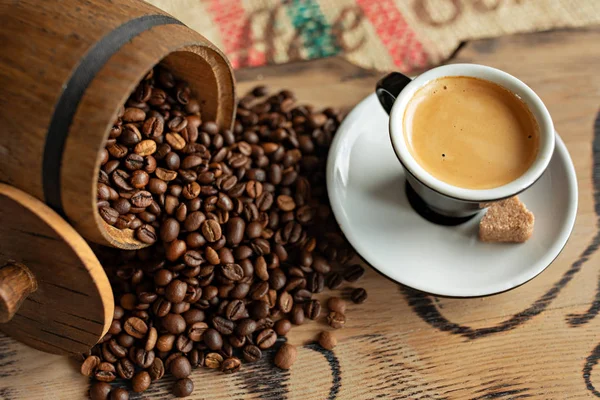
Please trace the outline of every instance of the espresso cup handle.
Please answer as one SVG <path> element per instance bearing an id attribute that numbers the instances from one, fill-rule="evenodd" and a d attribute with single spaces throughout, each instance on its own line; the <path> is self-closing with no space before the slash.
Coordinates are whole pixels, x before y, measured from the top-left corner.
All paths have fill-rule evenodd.
<path id="1" fill-rule="evenodd" d="M 393 105 L 397 97 L 407 84 L 411 82 L 410 78 L 398 72 L 391 72 L 380 80 L 378 82 L 376 86 L 376 93 L 380 103 L 386 112 L 390 114 Z"/>

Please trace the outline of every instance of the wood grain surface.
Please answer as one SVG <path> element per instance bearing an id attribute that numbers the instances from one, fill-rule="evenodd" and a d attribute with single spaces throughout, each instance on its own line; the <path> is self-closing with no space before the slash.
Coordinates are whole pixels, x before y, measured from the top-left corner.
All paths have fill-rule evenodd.
<path id="1" fill-rule="evenodd" d="M 600 291 L 598 275 L 600 268 L 598 217 L 600 213 L 600 45 L 600 28 L 513 36 L 470 43 L 464 46 L 452 61 L 481 63 L 500 68 L 520 78 L 537 92 L 549 108 L 555 123 L 573 158 L 578 176 L 580 198 L 577 222 L 570 240 L 558 259 L 537 278 L 513 291 L 489 297 L 466 299 L 441 298 L 417 292 L 389 281 L 370 269 L 359 285 L 368 289 L 369 297 L 366 304 L 349 306 L 347 327 L 336 332 L 340 344 L 332 351 L 325 351 L 313 343 L 323 323 L 309 323 L 292 331 L 288 340 L 300 346 L 297 363 L 288 372 L 272 367 L 272 353 L 256 365 L 246 365 L 234 376 L 199 369 L 192 375 L 196 389 L 192 399 L 475 399 L 580 399 L 600 396 L 600 367 L 596 367 L 600 354 Z M 348 110 L 372 91 L 379 74 L 360 69 L 336 58 L 316 61 L 238 71 L 239 93 L 259 82 L 278 88 L 294 89 L 300 100 L 322 106 L 337 106 Z M 84 398 L 87 388 L 87 380 L 77 374 L 78 363 L 66 358 L 42 354 L 6 338 L 0 338 L 0 399 L 65 399 Z M 173 379 L 163 380 L 135 399 L 167 398 Z"/>

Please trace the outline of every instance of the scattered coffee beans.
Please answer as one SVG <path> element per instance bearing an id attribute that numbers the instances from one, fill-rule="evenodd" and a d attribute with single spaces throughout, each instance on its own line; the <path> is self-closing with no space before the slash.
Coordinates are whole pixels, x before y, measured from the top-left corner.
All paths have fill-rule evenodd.
<path id="1" fill-rule="evenodd" d="M 128 391 L 122 388 L 114 388 L 110 393 L 110 400 L 129 400 L 129 395 Z"/>
<path id="2" fill-rule="evenodd" d="M 151 383 L 151 379 L 149 373 L 145 371 L 140 371 L 142 372 L 139 372 L 135 375 L 134 376 L 132 380 L 132 387 L 134 392 L 139 393 L 143 392 L 148 389 Z"/>
<path id="3" fill-rule="evenodd" d="M 365 272 L 364 268 L 360 265 L 358 264 L 357 264 L 349 266 L 344 274 L 344 279 L 349 282 L 355 282 L 359 280 L 363 276 Z"/>
<path id="4" fill-rule="evenodd" d="M 105 382 L 95 382 L 90 388 L 90 400 L 107 400 L 112 389 L 111 385 Z"/>
<path id="5" fill-rule="evenodd" d="M 194 389 L 194 385 L 192 380 L 188 378 L 184 378 L 177 381 L 174 385 L 172 391 L 175 396 L 179 398 L 186 397 L 191 395 Z"/>
<path id="6" fill-rule="evenodd" d="M 327 307 L 330 311 L 337 312 L 343 314 L 345 313 L 346 309 L 346 302 L 342 299 L 338 297 L 330 297 L 327 303 Z"/>
<path id="7" fill-rule="evenodd" d="M 175 79 L 168 70 L 160 66 L 149 72 L 119 112 L 102 156 L 97 195 L 100 215 L 106 223 L 120 229 L 133 229 L 138 240 L 155 245 L 138 251 L 102 252 L 98 254 L 109 276 L 118 302 L 109 333 L 95 346 L 82 365 L 81 373 L 99 380 L 91 387 L 105 400 L 110 392 L 109 383 L 118 377 L 130 381 L 134 392 L 142 392 L 168 372 L 178 379 L 171 390 L 176 397 L 190 396 L 194 383 L 188 378 L 194 368 L 203 367 L 233 374 L 241 368 L 241 360 L 255 362 L 295 325 L 304 323 L 305 318 L 316 319 L 321 315 L 321 302 L 311 297 L 327 288 L 339 289 L 344 279 L 353 283 L 365 273 L 360 265 L 344 268 L 354 255 L 331 215 L 324 183 L 327 150 L 342 117 L 334 110 L 297 105 L 292 92 L 283 91 L 269 95 L 266 87 L 258 87 L 239 101 L 234 129 L 220 129 L 215 122 L 203 119 L 200 101 L 194 97 L 187 83 Z M 345 301 L 333 297 L 327 304 L 329 325 L 337 329 L 345 323 Z M 275 365 L 288 370 L 296 358 L 296 348 L 286 343 L 276 352 Z M 114 389 L 114 396 L 125 396 Z"/>
<path id="8" fill-rule="evenodd" d="M 361 304 L 365 302 L 367 298 L 367 293 L 365 289 L 361 288 L 357 288 L 352 291 L 351 296 L 352 301 L 356 304 Z"/>
<path id="9" fill-rule="evenodd" d="M 345 325 L 346 321 L 346 318 L 344 314 L 337 312 L 330 312 L 328 316 L 327 317 L 327 321 L 330 326 L 335 329 L 337 329 L 341 328 Z"/>
<path id="10" fill-rule="evenodd" d="M 297 357 L 297 351 L 296 347 L 288 343 L 284 343 L 277 352 L 275 358 L 274 362 L 276 366 L 282 369 L 287 370 L 291 368 Z"/>
<path id="11" fill-rule="evenodd" d="M 337 339 L 332 332 L 326 331 L 324 331 L 320 333 L 318 340 L 319 343 L 324 349 L 331 350 L 337 345 Z"/>

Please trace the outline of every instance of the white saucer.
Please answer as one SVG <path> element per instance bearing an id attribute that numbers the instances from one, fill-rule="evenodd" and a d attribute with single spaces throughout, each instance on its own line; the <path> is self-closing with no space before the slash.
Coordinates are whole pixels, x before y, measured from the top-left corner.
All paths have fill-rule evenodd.
<path id="1" fill-rule="evenodd" d="M 439 295 L 462 297 L 481 296 L 509 290 L 526 282 L 540 273 L 557 257 L 569 238 L 576 216 L 578 197 L 575 170 L 565 145 L 557 134 L 556 149 L 547 171 L 534 185 L 519 196 L 536 217 L 533 237 L 524 244 L 484 244 L 477 239 L 479 216 L 461 225 L 452 227 L 436 225 L 425 220 L 412 209 L 406 197 L 404 172 L 393 151 L 388 133 L 388 117 L 373 93 L 355 107 L 346 118 L 336 134 L 329 152 L 327 171 L 327 188 L 333 212 L 343 232 L 356 251 L 372 266 L 393 280 L 416 289 Z"/>

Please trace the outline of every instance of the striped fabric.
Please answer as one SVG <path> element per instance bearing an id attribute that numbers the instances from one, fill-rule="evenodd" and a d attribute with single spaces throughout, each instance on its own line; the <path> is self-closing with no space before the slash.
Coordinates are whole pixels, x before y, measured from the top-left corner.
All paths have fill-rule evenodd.
<path id="1" fill-rule="evenodd" d="M 522 32 L 600 24 L 600 1 L 594 0 L 146 0 L 150 3 L 170 13 L 211 40 L 226 53 L 235 68 L 247 67 L 340 55 L 347 57 L 350 61 L 366 68 L 408 72 L 440 63 L 454 51 L 461 41 Z"/>

